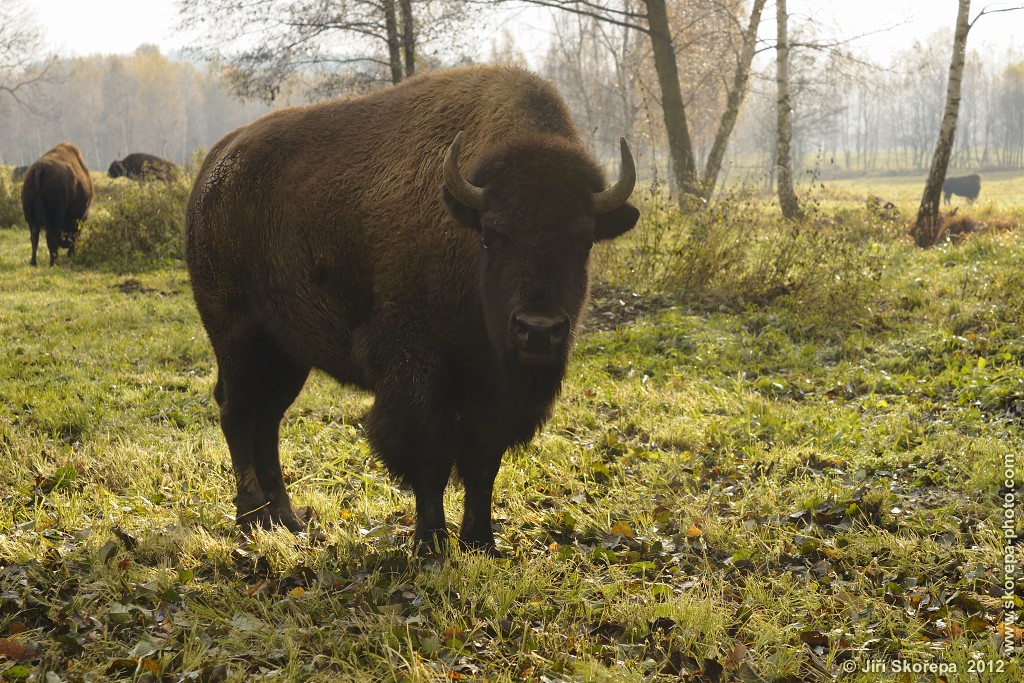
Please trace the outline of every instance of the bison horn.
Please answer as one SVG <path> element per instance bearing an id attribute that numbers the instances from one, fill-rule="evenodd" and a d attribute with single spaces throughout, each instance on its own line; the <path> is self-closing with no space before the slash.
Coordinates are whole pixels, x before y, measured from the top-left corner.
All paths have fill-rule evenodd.
<path id="1" fill-rule="evenodd" d="M 634 161 L 625 138 L 620 138 L 621 162 L 621 174 L 615 185 L 601 192 L 594 194 L 593 201 L 595 215 L 608 213 L 623 205 L 632 193 L 636 180 L 636 171 Z"/>
<path id="2" fill-rule="evenodd" d="M 446 152 L 443 167 L 444 182 L 451 195 L 462 204 L 473 209 L 480 210 L 483 205 L 483 188 L 473 185 L 464 178 L 459 169 L 458 159 L 464 132 L 460 131 Z"/>

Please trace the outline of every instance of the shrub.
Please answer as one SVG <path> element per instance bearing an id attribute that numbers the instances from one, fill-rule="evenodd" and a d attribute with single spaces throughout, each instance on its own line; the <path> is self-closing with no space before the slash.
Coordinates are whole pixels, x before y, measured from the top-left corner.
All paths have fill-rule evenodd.
<path id="1" fill-rule="evenodd" d="M 184 212 L 190 188 L 189 178 L 179 175 L 170 181 L 130 182 L 119 199 L 101 207 L 95 207 L 89 219 L 82 227 L 78 242 L 75 262 L 83 266 L 112 268 L 120 272 L 135 271 L 158 266 L 183 258 L 183 242 Z"/>
<path id="2" fill-rule="evenodd" d="M 7 177 L 0 177 L 0 228 L 27 227 L 24 217 L 20 196 L 20 183 L 15 183 Z"/>
<path id="3" fill-rule="evenodd" d="M 868 313 L 867 301 L 880 277 L 887 243 L 893 231 L 892 221 L 880 221 L 869 208 L 828 213 L 809 200 L 807 216 L 790 222 L 781 218 L 777 208 L 763 202 L 748 188 L 730 192 L 710 204 L 685 211 L 656 189 L 648 189 L 639 196 L 642 213 L 641 223 L 625 239 L 604 247 L 596 256 L 595 269 L 606 284 L 645 294 L 664 296 L 702 308 L 780 305 L 790 307 L 811 325 L 825 325 L 840 321 L 856 323 Z"/>

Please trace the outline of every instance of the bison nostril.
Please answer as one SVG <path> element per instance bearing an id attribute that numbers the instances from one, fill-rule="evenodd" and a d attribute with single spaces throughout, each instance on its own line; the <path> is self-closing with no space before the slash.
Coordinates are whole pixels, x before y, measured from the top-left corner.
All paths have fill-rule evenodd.
<path id="1" fill-rule="evenodd" d="M 564 344 L 567 340 L 569 329 L 569 320 L 564 316 L 553 317 L 524 314 L 516 314 L 513 318 L 512 327 L 516 345 L 520 348 L 532 353 L 548 353 Z"/>

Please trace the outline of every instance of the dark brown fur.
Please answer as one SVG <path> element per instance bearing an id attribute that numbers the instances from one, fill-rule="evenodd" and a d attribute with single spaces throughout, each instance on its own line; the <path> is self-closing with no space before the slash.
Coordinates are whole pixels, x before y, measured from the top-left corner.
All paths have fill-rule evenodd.
<path id="1" fill-rule="evenodd" d="M 151 154 L 141 153 L 131 153 L 121 160 L 114 160 L 108 169 L 108 176 L 112 178 L 125 177 L 135 180 L 170 180 L 177 168 L 174 163 Z"/>
<path id="2" fill-rule="evenodd" d="M 56 263 L 59 247 L 68 248 L 69 256 L 73 255 L 80 222 L 87 218 L 93 195 L 93 188 L 90 174 L 80 150 L 73 144 L 65 142 L 55 146 L 31 165 L 26 173 L 21 191 L 22 207 L 30 228 L 32 249 L 31 265 L 37 265 L 37 250 L 40 231 L 44 229 L 52 267 Z"/>
<path id="3" fill-rule="evenodd" d="M 315 366 L 343 382 L 374 391 L 376 400 L 367 420 L 368 439 L 387 467 L 416 491 L 418 542 L 442 547 L 448 542 L 441 496 L 454 468 L 467 488 L 460 541 L 495 552 L 490 516 L 493 481 L 506 448 L 529 440 L 547 418 L 558 391 L 587 291 L 588 250 L 594 240 L 609 239 L 633 227 L 639 212 L 628 202 L 608 214 L 591 216 L 591 194 L 606 188 L 603 173 L 582 147 L 564 101 L 549 83 L 517 68 L 479 67 L 422 75 L 376 94 L 277 111 L 228 134 L 212 148 L 197 176 L 186 214 L 186 253 L 196 302 L 216 353 L 219 373 L 215 391 L 238 485 L 236 501 L 239 523 L 300 528 L 283 485 L 278 456 L 278 423 Z M 537 361 L 516 346 L 513 332 L 519 315 L 564 316 L 567 334 L 548 359 Z M 486 189 L 480 211 L 462 205 L 441 188 L 444 153 L 460 129 L 466 132 L 461 164 L 471 182 Z"/>

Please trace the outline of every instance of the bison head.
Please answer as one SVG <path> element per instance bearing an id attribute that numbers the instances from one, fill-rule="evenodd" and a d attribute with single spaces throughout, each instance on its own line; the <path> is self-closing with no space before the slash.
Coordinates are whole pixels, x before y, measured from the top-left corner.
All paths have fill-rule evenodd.
<path id="1" fill-rule="evenodd" d="M 625 139 L 620 141 L 622 169 L 618 182 L 606 190 L 602 173 L 590 156 L 576 143 L 557 136 L 536 134 L 516 138 L 494 147 L 479 157 L 467 180 L 458 169 L 458 158 L 463 135 L 460 131 L 445 156 L 443 197 L 455 220 L 479 233 L 482 294 L 489 335 L 511 362 L 532 367 L 556 367 L 564 365 L 588 291 L 588 259 L 593 243 L 614 238 L 634 227 L 640 212 L 627 200 L 635 184 L 635 166 Z"/>
<path id="2" fill-rule="evenodd" d="M 127 174 L 127 170 L 122 160 L 116 160 L 110 164 L 108 171 L 108 176 L 112 178 L 116 178 L 124 176 Z"/>

